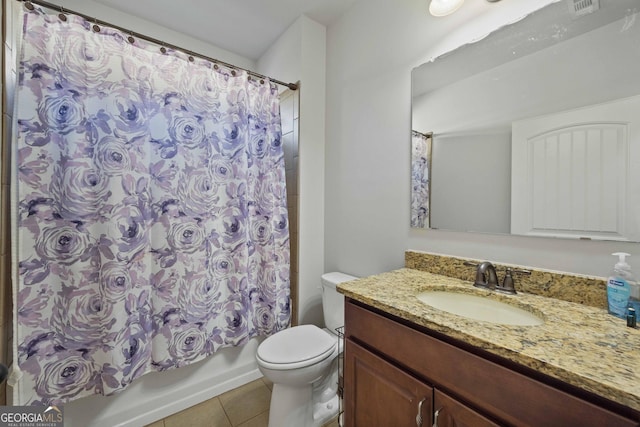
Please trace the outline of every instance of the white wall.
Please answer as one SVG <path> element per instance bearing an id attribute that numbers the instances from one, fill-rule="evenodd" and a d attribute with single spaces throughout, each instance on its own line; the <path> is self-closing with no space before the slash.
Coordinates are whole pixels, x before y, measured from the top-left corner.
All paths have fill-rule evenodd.
<path id="1" fill-rule="evenodd" d="M 624 244 L 462 233 L 431 230 L 413 230 L 409 228 L 409 195 L 411 69 L 431 58 L 476 39 L 549 3 L 553 0 L 487 2 L 483 1 L 466 2 L 456 14 L 436 19 L 427 14 L 427 0 L 360 0 L 327 32 L 327 108 L 325 242 L 325 270 L 338 270 L 357 275 L 369 275 L 403 266 L 404 250 L 412 249 L 606 277 L 614 261 L 611 252 L 623 250 L 632 254 L 631 263 L 640 271 L 640 244 Z"/>
<path id="2" fill-rule="evenodd" d="M 65 405 L 65 425 L 69 427 L 102 426 L 106 427 L 121 426 L 142 426 L 162 418 L 258 378 L 262 376 L 255 361 L 255 355 L 260 339 L 256 337 L 243 347 L 225 348 L 205 360 L 192 365 L 171 371 L 147 374 L 134 382 L 130 387 L 118 394 L 110 397 L 94 396 L 78 400 Z M 248 59 L 152 23 L 117 11 L 90 0 L 56 0 L 57 5 L 62 3 L 64 7 L 167 42 L 244 68 L 255 69 L 255 63 Z"/>
<path id="3" fill-rule="evenodd" d="M 325 133 L 325 62 L 326 28 L 305 16 L 301 16 L 258 61 L 258 72 L 290 82 L 300 81 L 300 87 L 299 184 L 299 323 L 323 324 L 320 285 L 320 277 L 324 272 L 324 155 Z"/>

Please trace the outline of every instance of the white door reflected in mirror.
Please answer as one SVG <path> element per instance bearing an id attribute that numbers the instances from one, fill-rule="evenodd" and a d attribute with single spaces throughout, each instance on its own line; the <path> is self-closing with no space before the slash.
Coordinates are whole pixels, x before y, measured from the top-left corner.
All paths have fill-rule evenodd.
<path id="1" fill-rule="evenodd" d="M 640 241 L 640 210 L 640 169 L 629 163 L 631 159 L 640 159 L 640 95 L 579 109 L 513 122 L 512 138 L 511 233 L 521 235 L 588 238 L 596 240 Z"/>

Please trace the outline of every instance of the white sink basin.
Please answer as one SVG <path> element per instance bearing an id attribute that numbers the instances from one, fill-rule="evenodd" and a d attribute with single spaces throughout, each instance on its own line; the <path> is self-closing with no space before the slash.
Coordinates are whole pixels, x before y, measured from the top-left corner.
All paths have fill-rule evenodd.
<path id="1" fill-rule="evenodd" d="M 443 311 L 460 316 L 476 320 L 499 324 L 523 326 L 531 326 L 540 325 L 544 323 L 543 319 L 536 315 L 530 312 L 506 303 L 483 297 L 469 294 L 443 291 L 428 291 L 417 294 L 417 298 L 422 302 L 430 306 Z"/>

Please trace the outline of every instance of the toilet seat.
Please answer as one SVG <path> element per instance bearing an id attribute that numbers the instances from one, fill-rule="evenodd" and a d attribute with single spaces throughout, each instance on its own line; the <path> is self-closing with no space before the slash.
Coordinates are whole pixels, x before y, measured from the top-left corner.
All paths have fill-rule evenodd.
<path id="1" fill-rule="evenodd" d="M 257 357 L 260 364 L 267 368 L 277 370 L 287 370 L 301 368 L 315 364 L 331 356 L 337 350 L 337 338 L 314 325 L 300 325 L 281 331 L 269 337 L 258 346 Z"/>

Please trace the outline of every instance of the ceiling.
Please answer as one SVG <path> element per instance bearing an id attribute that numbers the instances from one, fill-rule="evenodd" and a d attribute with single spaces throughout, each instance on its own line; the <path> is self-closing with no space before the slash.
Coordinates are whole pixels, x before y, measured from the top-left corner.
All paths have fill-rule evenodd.
<path id="1" fill-rule="evenodd" d="M 298 17 L 303 14 L 328 27 L 341 16 L 356 0 L 181 0 L 95 0 L 99 3 L 188 35 L 252 60 L 257 60 Z"/>

